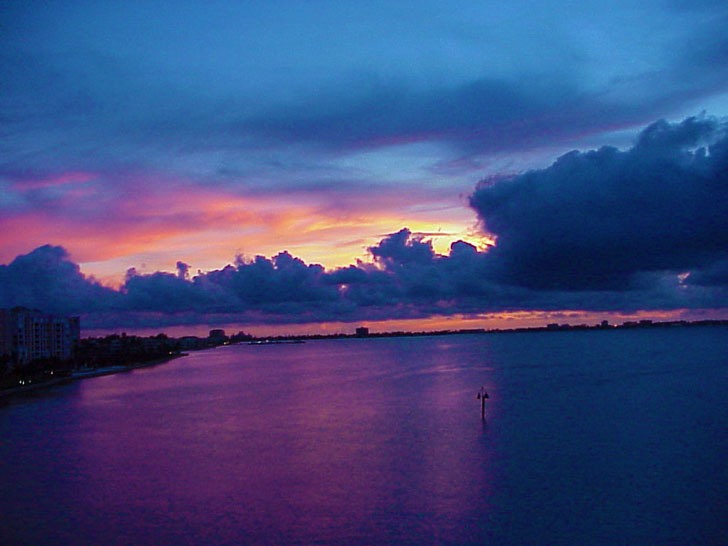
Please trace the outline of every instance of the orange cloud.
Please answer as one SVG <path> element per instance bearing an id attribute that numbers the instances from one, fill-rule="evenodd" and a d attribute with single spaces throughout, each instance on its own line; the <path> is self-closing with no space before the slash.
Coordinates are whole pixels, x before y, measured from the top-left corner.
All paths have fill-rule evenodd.
<path id="1" fill-rule="evenodd" d="M 366 248 L 374 245 L 386 234 L 395 232 L 406 226 L 412 231 L 430 234 L 436 252 L 446 254 L 452 242 L 462 239 L 482 248 L 490 241 L 474 230 L 475 216 L 467 206 L 456 199 L 449 203 L 413 203 L 409 196 L 395 188 L 370 196 L 337 196 L 327 203 L 306 194 L 267 194 L 241 195 L 228 191 L 177 181 L 139 177 L 125 181 L 123 192 L 115 194 L 115 188 L 75 187 L 72 183 L 86 183 L 96 178 L 93 173 L 68 173 L 36 182 L 37 187 L 68 184 L 55 207 L 18 214 L 0 220 L 0 228 L 8 235 L 0 248 L 0 259 L 7 263 L 19 254 L 48 243 L 65 246 L 85 272 L 118 286 L 129 266 L 145 271 L 173 271 L 178 260 L 189 263 L 193 270 L 217 269 L 232 261 L 236 254 L 271 256 L 285 249 L 310 263 L 319 263 L 329 268 L 349 265 L 359 259 L 368 259 Z"/>

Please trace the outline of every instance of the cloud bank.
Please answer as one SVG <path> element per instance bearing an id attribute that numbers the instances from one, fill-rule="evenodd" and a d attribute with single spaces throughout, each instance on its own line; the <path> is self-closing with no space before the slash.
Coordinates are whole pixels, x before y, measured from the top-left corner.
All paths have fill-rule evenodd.
<path id="1" fill-rule="evenodd" d="M 197 323 L 225 319 L 258 324 L 377 320 L 524 310 L 630 311 L 728 307 L 728 138 L 726 123 L 705 117 L 689 118 L 675 125 L 660 120 L 642 131 L 633 147 L 624 151 L 609 147 L 591 151 L 567 153 L 546 169 L 530 171 L 508 179 L 482 181 L 471 196 L 471 203 L 488 232 L 496 238 L 496 245 L 482 252 L 462 240 L 452 244 L 448 255 L 436 254 L 430 241 L 405 229 L 387 236 L 368 249 L 370 260 L 331 270 L 305 262 L 284 251 L 270 258 L 236 259 L 234 264 L 190 277 L 188 264 L 178 261 L 176 274 L 158 272 L 143 275 L 130 268 L 120 289 L 115 291 L 82 274 L 62 247 L 45 245 L 0 267 L 0 307 L 24 305 L 59 313 L 81 313 L 95 326 L 119 326 L 148 319 L 163 324 Z"/>
<path id="2" fill-rule="evenodd" d="M 549 168 L 530 172 L 495 184 L 484 181 L 472 196 L 471 203 L 488 230 L 497 236 L 497 244 L 489 256 L 495 278 L 502 282 L 538 289 L 587 290 L 628 289 L 638 287 L 643 273 L 668 272 L 694 272 L 713 267 L 728 256 L 728 142 L 725 124 L 710 118 L 689 118 L 674 126 L 662 120 L 647 127 L 630 150 L 622 151 L 609 147 L 583 153 L 575 151 L 562 156 Z"/>

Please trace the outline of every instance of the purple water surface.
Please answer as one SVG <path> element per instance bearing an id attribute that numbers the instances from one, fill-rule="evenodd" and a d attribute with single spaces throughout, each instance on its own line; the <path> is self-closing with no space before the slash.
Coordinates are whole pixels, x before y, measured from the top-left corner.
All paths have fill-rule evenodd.
<path id="1" fill-rule="evenodd" d="M 728 544 L 728 331 L 721 327 L 313 341 L 302 345 L 230 346 L 196 353 L 156 367 L 81 381 L 6 401 L 0 407 L 0 544 L 25 544 L 717 544 Z M 488 419 L 483 424 L 476 394 L 482 384 L 489 390 Z"/>

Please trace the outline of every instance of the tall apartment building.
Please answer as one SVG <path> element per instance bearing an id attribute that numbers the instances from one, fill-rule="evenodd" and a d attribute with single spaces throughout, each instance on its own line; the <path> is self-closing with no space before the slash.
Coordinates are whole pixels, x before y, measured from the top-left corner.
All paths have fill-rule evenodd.
<path id="1" fill-rule="evenodd" d="M 0 354 L 9 354 L 15 357 L 16 362 L 21 363 L 41 358 L 55 357 L 65 360 L 71 358 L 74 349 L 80 338 L 80 321 L 78 317 L 64 317 L 45 314 L 40 311 L 19 307 L 8 310 L 0 310 Z"/>
<path id="2" fill-rule="evenodd" d="M 4 309 L 0 309 L 0 357 L 13 354 L 13 330 L 12 325 L 13 323 L 10 310 Z"/>

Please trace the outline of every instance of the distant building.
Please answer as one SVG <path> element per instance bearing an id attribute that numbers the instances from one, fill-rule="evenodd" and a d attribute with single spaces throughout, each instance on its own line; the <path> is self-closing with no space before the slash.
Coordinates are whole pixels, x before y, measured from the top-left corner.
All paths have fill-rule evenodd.
<path id="1" fill-rule="evenodd" d="M 225 333 L 223 329 L 213 329 L 209 331 L 209 335 L 208 339 L 211 343 L 216 344 L 222 344 L 229 340 Z"/>
<path id="2" fill-rule="evenodd" d="M 230 336 L 230 342 L 233 343 L 239 343 L 247 341 L 251 341 L 253 340 L 253 336 L 242 331 L 237 332 L 239 333 Z"/>
<path id="3" fill-rule="evenodd" d="M 357 337 L 367 337 L 369 334 L 369 328 L 365 327 L 358 327 L 355 332 Z"/>
<path id="4" fill-rule="evenodd" d="M 0 310 L 0 355 L 11 355 L 17 363 L 24 363 L 33 360 L 52 357 L 67 360 L 71 358 L 80 338 L 80 321 L 78 317 L 67 317 L 45 314 L 38 310 L 21 307 L 16 307 L 9 310 Z"/>

